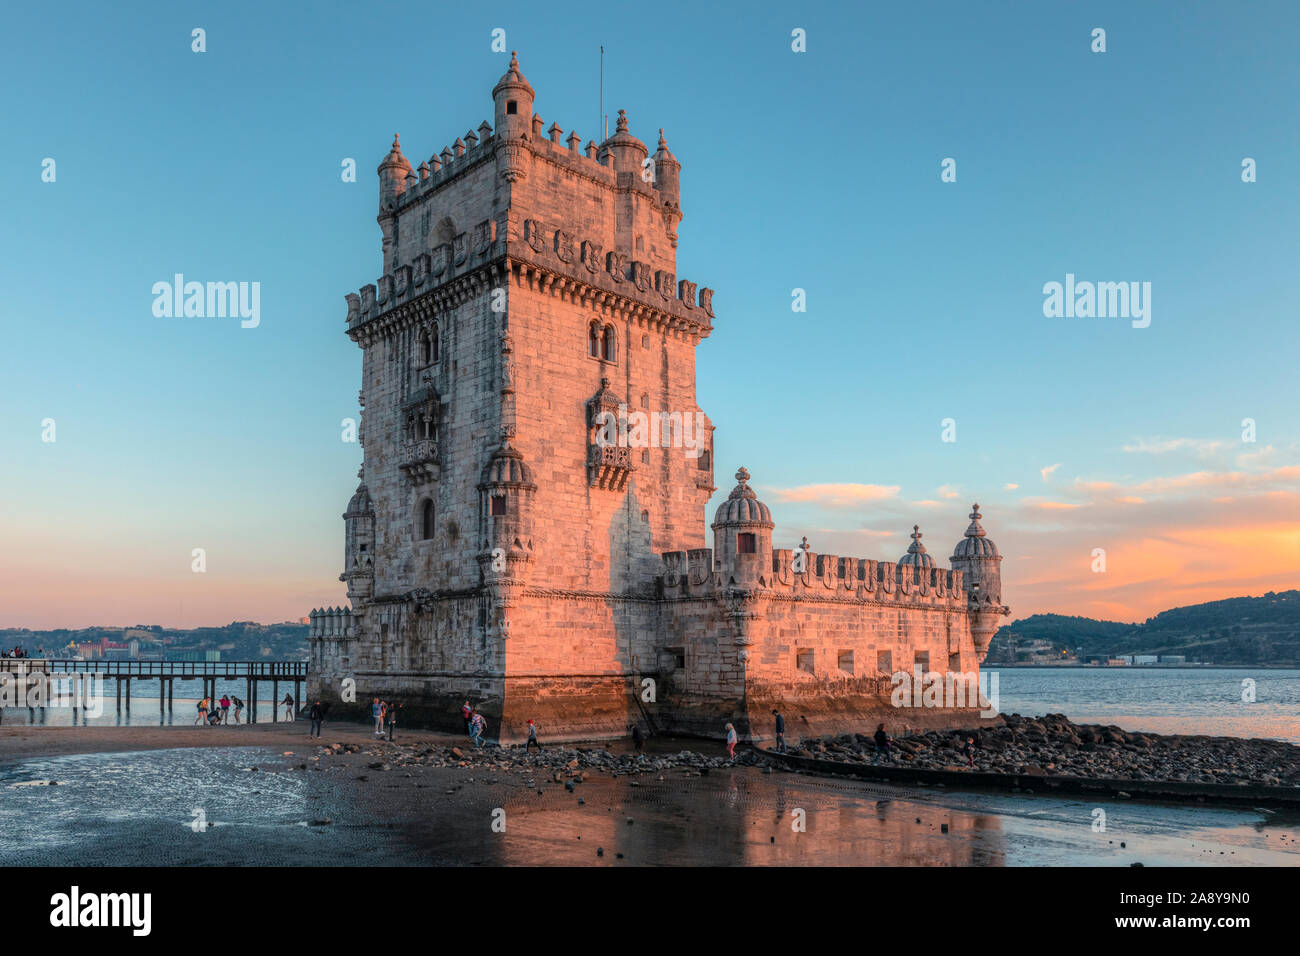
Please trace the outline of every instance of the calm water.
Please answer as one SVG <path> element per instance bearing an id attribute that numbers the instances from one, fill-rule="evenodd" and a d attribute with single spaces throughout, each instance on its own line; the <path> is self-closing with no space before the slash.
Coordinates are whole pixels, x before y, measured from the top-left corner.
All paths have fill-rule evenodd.
<path id="1" fill-rule="evenodd" d="M 1003 713 L 1039 716 L 1048 713 L 1063 713 L 1075 722 L 1114 724 L 1126 729 L 1151 732 L 1273 738 L 1300 744 L 1300 671 L 1238 668 L 993 668 L 989 670 L 998 674 L 998 707 Z M 1254 681 L 1254 702 L 1243 700 L 1243 681 Z"/>
<path id="2" fill-rule="evenodd" d="M 92 710 L 78 709 L 75 714 L 75 725 L 152 726 L 195 723 L 197 716 L 197 704 L 203 689 L 201 680 L 175 680 L 171 711 L 165 705 L 160 709 L 158 681 L 133 680 L 130 710 L 123 704 L 119 711 L 116 699 L 116 680 L 102 680 L 99 701 L 91 700 Z M 74 715 L 71 707 L 50 707 L 43 708 L 5 707 L 1 716 L 4 725 L 25 725 L 70 726 L 74 724 Z M 258 683 L 258 722 L 272 721 L 272 701 L 282 700 L 285 693 L 293 694 L 293 684 L 286 681 L 280 683 L 277 697 L 269 680 Z M 232 694 L 248 701 L 246 681 L 217 681 L 216 701 L 224 694 Z M 250 713 L 246 706 L 240 718 L 245 723 Z M 284 708 L 280 707 L 277 713 L 278 719 L 284 719 Z M 233 705 L 229 713 L 229 722 L 235 721 Z"/>

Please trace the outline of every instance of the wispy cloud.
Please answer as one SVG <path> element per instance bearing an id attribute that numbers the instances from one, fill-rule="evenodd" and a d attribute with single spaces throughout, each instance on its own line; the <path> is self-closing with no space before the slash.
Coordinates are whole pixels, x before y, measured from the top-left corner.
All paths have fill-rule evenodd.
<path id="1" fill-rule="evenodd" d="M 1041 479 L 1045 482 L 1061 467 L 1061 463 L 1057 463 L 1052 465 L 1045 467 L 1040 470 Z"/>
<path id="2" fill-rule="evenodd" d="M 776 502 L 812 502 L 828 508 L 850 508 L 864 503 L 896 498 L 901 486 L 847 483 L 808 484 L 790 488 L 771 488 L 771 494 Z"/>

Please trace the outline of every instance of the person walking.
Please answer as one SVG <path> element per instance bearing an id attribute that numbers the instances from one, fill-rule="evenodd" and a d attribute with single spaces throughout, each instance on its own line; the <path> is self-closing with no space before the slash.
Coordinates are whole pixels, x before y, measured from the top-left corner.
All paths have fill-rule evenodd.
<path id="1" fill-rule="evenodd" d="M 240 716 L 245 705 L 243 701 L 236 696 L 232 696 L 232 704 L 234 708 L 234 724 L 240 724 Z"/>
<path id="2" fill-rule="evenodd" d="M 223 694 L 220 703 L 222 722 L 224 724 L 228 722 L 229 712 L 231 704 L 230 696 Z"/>
<path id="3" fill-rule="evenodd" d="M 374 697 L 372 704 L 372 716 L 375 722 L 374 736 L 383 736 L 383 709 L 379 697 Z"/>
<path id="4" fill-rule="evenodd" d="M 399 705 L 394 701 L 388 701 L 385 711 L 385 721 L 387 725 L 388 739 L 390 742 L 394 740 L 394 734 L 397 723 Z"/>
<path id="5" fill-rule="evenodd" d="M 467 699 L 463 704 L 461 709 L 465 732 L 467 736 L 470 736 L 470 723 L 473 711 Z"/>
<path id="6" fill-rule="evenodd" d="M 207 725 L 207 721 L 209 706 L 209 699 L 205 696 L 198 702 L 196 724 Z"/>
<path id="7" fill-rule="evenodd" d="M 530 752 L 532 746 L 537 745 L 540 754 L 542 749 L 536 735 L 536 728 L 533 720 L 529 719 L 527 722 L 528 736 L 526 744 L 526 754 Z"/>
<path id="8" fill-rule="evenodd" d="M 735 751 L 738 741 L 737 735 L 734 727 L 732 723 L 726 723 L 726 729 L 727 733 L 726 737 L 728 757 L 734 761 L 735 757 Z"/>
<path id="9" fill-rule="evenodd" d="M 320 701 L 315 701 L 309 711 L 310 723 L 308 737 L 314 735 L 319 738 L 321 733 L 324 709 Z"/>
<path id="10" fill-rule="evenodd" d="M 481 713 L 475 711 L 471 718 L 471 734 L 475 747 L 478 748 L 482 746 L 482 737 L 485 725 L 485 721 Z"/>
<path id="11" fill-rule="evenodd" d="M 287 691 L 281 704 L 285 707 L 285 720 L 291 722 L 295 719 L 294 712 L 294 703 L 293 699 Z"/>
<path id="12" fill-rule="evenodd" d="M 786 751 L 785 738 L 785 723 L 783 715 L 776 708 L 772 708 L 772 713 L 775 718 L 776 748 L 777 752 L 783 753 Z"/>
<path id="13" fill-rule="evenodd" d="M 883 755 L 888 763 L 892 763 L 892 757 L 890 751 L 890 740 L 885 731 L 885 725 L 880 723 L 873 737 L 876 749 L 873 761 L 873 766 L 877 765 Z"/>
<path id="14" fill-rule="evenodd" d="M 963 747 L 963 752 L 967 759 L 967 766 L 973 768 L 975 765 L 974 760 L 975 746 L 973 737 L 968 736 Z"/>

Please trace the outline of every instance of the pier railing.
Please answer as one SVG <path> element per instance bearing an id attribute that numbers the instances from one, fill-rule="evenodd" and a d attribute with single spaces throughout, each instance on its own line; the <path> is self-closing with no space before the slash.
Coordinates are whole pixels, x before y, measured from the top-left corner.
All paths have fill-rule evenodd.
<path id="1" fill-rule="evenodd" d="M 307 678 L 307 661 L 238 661 L 218 662 L 186 661 L 153 661 L 96 659 L 0 658 L 0 671 L 18 675 L 37 673 L 53 674 L 92 673 L 114 678 L 158 679 L 164 678 L 180 680 L 214 678 L 229 680 L 240 679 L 299 680 Z"/>

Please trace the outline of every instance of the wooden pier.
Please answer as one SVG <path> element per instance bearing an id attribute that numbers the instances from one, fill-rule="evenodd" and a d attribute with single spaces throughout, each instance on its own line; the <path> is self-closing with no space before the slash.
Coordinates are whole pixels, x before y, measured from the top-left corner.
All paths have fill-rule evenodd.
<path id="1" fill-rule="evenodd" d="M 171 717 L 175 680 L 198 680 L 202 682 L 201 694 L 216 703 L 218 681 L 244 682 L 249 723 L 257 722 L 258 685 L 270 680 L 273 690 L 272 721 L 277 721 L 281 706 L 279 688 L 282 682 L 292 684 L 293 711 L 296 716 L 303 705 L 302 692 L 307 676 L 307 661 L 232 661 L 224 662 L 54 659 L 44 658 L 1 658 L 0 673 L 22 677 L 41 673 L 50 678 L 61 678 L 73 675 L 91 675 L 116 682 L 116 699 L 118 711 L 130 712 L 133 683 L 157 681 L 159 708 Z"/>

